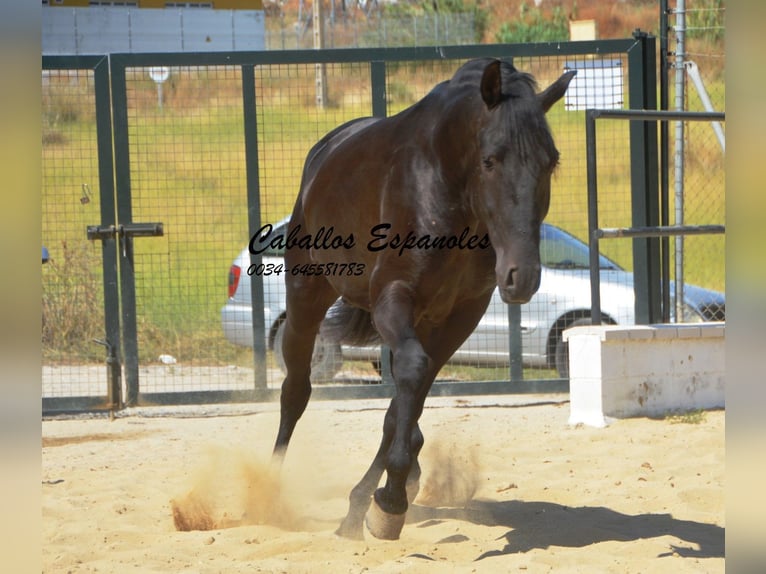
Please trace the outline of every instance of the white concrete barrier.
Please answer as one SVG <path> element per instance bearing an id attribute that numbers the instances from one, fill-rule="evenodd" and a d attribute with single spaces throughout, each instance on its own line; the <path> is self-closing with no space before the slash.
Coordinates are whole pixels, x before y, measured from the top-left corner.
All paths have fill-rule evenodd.
<path id="1" fill-rule="evenodd" d="M 603 325 L 575 327 L 564 332 L 563 337 L 569 344 L 570 397 L 570 424 L 585 424 L 598 427 L 605 426 L 610 418 L 623 418 L 635 416 L 658 416 L 697 409 L 725 407 L 725 322 L 636 326 Z"/>

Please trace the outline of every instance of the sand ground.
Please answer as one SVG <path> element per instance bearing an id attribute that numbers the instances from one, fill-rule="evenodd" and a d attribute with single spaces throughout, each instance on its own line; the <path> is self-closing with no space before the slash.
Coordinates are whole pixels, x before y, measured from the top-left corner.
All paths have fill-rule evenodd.
<path id="1" fill-rule="evenodd" d="M 42 461 L 43 571 L 47 573 L 89 572 L 226 573 L 253 572 L 285 573 L 604 572 L 724 572 L 724 410 L 658 420 L 642 418 L 620 420 L 603 429 L 568 425 L 569 405 L 560 394 L 516 397 L 436 398 L 429 400 L 420 422 L 427 441 L 421 458 L 424 474 L 421 491 L 398 541 L 378 541 L 367 533 L 364 542 L 340 539 L 333 533 L 347 510 L 347 494 L 366 469 L 378 445 L 386 401 L 313 402 L 299 423 L 280 477 L 274 477 L 267 464 L 278 421 L 277 405 L 131 409 L 112 420 L 101 416 L 45 420 L 42 424 Z M 178 531 L 173 516 L 173 505 L 188 517 L 199 515 L 202 530 Z"/>

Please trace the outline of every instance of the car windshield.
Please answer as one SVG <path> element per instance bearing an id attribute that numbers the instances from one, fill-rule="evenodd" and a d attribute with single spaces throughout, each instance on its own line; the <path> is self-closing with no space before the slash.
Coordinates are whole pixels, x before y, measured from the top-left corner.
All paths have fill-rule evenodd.
<path id="1" fill-rule="evenodd" d="M 541 262 L 544 266 L 555 269 L 589 269 L 589 248 L 585 243 L 566 232 L 554 226 L 544 223 L 541 228 L 541 242 L 540 246 Z M 600 269 L 620 270 L 619 266 L 601 254 L 599 258 Z"/>

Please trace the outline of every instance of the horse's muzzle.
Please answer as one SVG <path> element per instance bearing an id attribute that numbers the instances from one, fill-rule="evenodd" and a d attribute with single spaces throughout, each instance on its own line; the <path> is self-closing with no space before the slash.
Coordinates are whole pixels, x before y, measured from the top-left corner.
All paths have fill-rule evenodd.
<path id="1" fill-rule="evenodd" d="M 523 304 L 528 302 L 532 298 L 539 288 L 541 272 L 539 264 L 523 268 L 511 267 L 507 272 L 497 273 L 497 283 L 500 296 L 503 301 L 508 304 Z"/>

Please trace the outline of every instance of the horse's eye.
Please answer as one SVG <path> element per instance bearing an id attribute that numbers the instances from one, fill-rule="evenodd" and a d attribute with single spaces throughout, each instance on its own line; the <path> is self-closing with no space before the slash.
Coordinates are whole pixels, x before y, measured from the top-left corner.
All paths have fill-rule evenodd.
<path id="1" fill-rule="evenodd" d="M 495 157 L 487 156 L 489 157 L 484 157 L 482 161 L 484 168 L 488 170 L 492 170 L 494 166 L 495 161 Z"/>

